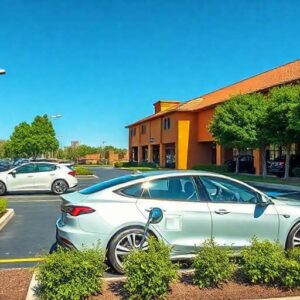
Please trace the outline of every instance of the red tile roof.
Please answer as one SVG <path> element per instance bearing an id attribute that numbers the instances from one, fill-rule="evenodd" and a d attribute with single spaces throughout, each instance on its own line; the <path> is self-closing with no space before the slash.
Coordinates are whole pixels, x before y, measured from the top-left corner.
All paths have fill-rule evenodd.
<path id="1" fill-rule="evenodd" d="M 191 112 L 195 112 L 204 108 L 216 105 L 216 104 L 221 103 L 229 99 L 232 95 L 249 93 L 263 91 L 275 86 L 291 83 L 300 80 L 300 60 L 296 60 L 289 63 L 264 72 L 225 87 L 204 95 L 183 103 L 174 108 L 151 115 L 127 126 L 130 127 L 174 112 L 180 111 Z"/>

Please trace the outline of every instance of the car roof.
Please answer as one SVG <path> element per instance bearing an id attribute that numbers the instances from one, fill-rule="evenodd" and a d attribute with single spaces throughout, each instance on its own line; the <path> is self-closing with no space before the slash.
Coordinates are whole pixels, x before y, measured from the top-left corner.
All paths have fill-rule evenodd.
<path id="1" fill-rule="evenodd" d="M 176 176 L 185 175 L 219 175 L 221 174 L 206 171 L 196 170 L 162 170 L 160 171 L 155 171 L 139 172 L 135 172 L 146 178 L 148 177 L 152 177 L 162 175 L 169 175 L 173 176 L 178 175 Z"/>

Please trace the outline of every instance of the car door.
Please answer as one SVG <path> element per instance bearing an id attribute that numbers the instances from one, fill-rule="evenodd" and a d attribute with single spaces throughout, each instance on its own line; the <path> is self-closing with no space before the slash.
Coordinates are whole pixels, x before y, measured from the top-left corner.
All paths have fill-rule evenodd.
<path id="1" fill-rule="evenodd" d="M 36 164 L 30 163 L 29 164 L 23 165 L 15 169 L 8 173 L 7 178 L 7 190 L 10 191 L 33 190 L 35 189 L 36 181 Z"/>
<path id="2" fill-rule="evenodd" d="M 217 244 L 237 248 L 249 245 L 251 240 L 254 236 L 260 239 L 267 239 L 272 241 L 276 241 L 278 237 L 279 225 L 279 219 L 275 206 L 271 204 L 264 207 L 258 203 L 261 202 L 260 194 L 253 190 L 247 186 L 232 180 L 226 179 L 221 177 L 207 176 L 200 176 L 200 180 L 206 189 L 209 200 L 208 204 L 212 217 L 212 235 Z"/>
<path id="3" fill-rule="evenodd" d="M 51 190 L 51 186 L 53 181 L 54 176 L 55 178 L 57 166 L 54 164 L 43 163 L 39 163 L 38 165 L 37 163 L 37 175 L 36 173 L 37 183 L 36 188 L 42 190 Z"/>
<path id="4" fill-rule="evenodd" d="M 207 202 L 201 201 L 202 190 L 197 189 L 197 184 L 192 176 L 173 176 L 150 180 L 143 183 L 141 194 L 137 202 L 137 206 L 143 215 L 148 219 L 149 210 L 154 207 L 158 207 L 162 209 L 164 214 L 163 220 L 155 226 L 165 240 L 174 246 L 173 254 L 178 255 L 191 253 L 195 253 L 197 247 L 201 245 L 203 241 L 211 238 L 211 216 Z"/>

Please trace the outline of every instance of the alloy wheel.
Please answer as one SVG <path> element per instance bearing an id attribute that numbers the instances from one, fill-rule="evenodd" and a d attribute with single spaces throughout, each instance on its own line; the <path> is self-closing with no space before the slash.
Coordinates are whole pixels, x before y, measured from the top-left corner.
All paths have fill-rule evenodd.
<path id="1" fill-rule="evenodd" d="M 0 182 L 0 195 L 1 195 L 5 194 L 6 190 L 5 184 L 2 182 Z"/>
<path id="2" fill-rule="evenodd" d="M 59 194 L 63 194 L 67 189 L 67 183 L 63 180 L 58 180 L 54 182 L 54 184 L 53 188 L 55 193 Z"/>
<path id="3" fill-rule="evenodd" d="M 117 244 L 116 248 L 115 249 L 115 257 L 118 263 L 118 264 L 122 265 L 123 260 L 125 256 L 129 254 L 132 250 L 136 249 L 140 249 L 141 242 L 142 240 L 143 234 L 139 233 L 132 233 L 132 232 L 122 238 Z M 145 240 L 141 249 L 142 250 L 147 250 L 148 246 L 148 244 L 147 240 Z"/>
<path id="4" fill-rule="evenodd" d="M 300 247 L 300 228 L 298 228 L 298 230 L 294 233 L 293 240 L 293 247 Z"/>

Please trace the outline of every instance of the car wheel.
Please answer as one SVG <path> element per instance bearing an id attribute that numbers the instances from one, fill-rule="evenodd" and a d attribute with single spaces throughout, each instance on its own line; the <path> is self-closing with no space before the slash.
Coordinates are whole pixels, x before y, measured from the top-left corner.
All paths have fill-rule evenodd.
<path id="1" fill-rule="evenodd" d="M 66 181 L 62 179 L 61 179 L 54 181 L 52 185 L 52 192 L 57 195 L 64 194 L 68 189 L 68 185 Z"/>
<path id="2" fill-rule="evenodd" d="M 133 227 L 124 230 L 116 234 L 111 241 L 108 247 L 108 260 L 110 264 L 118 273 L 122 274 L 124 273 L 122 264 L 125 256 L 129 254 L 132 250 L 140 248 L 140 245 L 144 231 L 144 229 L 137 227 Z M 143 244 L 142 250 L 146 250 L 148 247 L 147 236 Z"/>
<path id="3" fill-rule="evenodd" d="M 5 195 L 6 191 L 6 186 L 1 180 L 0 182 L 0 195 Z"/>
<path id="4" fill-rule="evenodd" d="M 293 227 L 288 236 L 287 243 L 287 248 L 290 249 L 296 247 L 300 247 L 300 222 Z"/>

